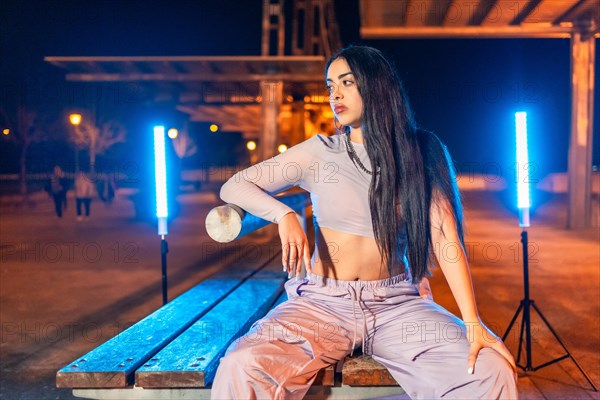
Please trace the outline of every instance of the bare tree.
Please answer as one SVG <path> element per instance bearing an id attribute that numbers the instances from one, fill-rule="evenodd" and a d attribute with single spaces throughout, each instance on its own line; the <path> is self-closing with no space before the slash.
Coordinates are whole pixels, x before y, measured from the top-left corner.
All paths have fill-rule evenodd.
<path id="1" fill-rule="evenodd" d="M 90 167 L 93 172 L 96 161 L 96 156 L 102 154 L 115 144 L 125 142 L 126 136 L 126 130 L 119 122 L 112 120 L 102 123 L 99 127 L 83 119 L 81 124 L 72 128 L 70 139 L 78 148 L 87 148 L 89 152 Z"/>
<path id="2" fill-rule="evenodd" d="M 197 152 L 197 147 L 192 139 L 187 132 L 187 128 L 178 133 L 177 137 L 172 140 L 175 152 L 180 160 L 193 155 Z"/>
<path id="3" fill-rule="evenodd" d="M 4 108 L 0 108 L 0 114 L 9 131 L 9 135 L 1 135 L 8 140 L 16 143 L 19 150 L 19 162 L 20 166 L 19 175 L 19 191 L 21 195 L 26 196 L 28 192 L 26 176 L 27 172 L 27 153 L 30 146 L 34 143 L 43 140 L 45 131 L 42 127 L 42 123 L 37 113 L 29 109 L 23 105 L 18 105 L 15 115 L 11 118 Z"/>

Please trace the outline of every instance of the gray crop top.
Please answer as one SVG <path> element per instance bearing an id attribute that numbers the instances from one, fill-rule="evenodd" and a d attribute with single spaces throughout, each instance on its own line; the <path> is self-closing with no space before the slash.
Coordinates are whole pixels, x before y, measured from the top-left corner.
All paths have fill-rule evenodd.
<path id="1" fill-rule="evenodd" d="M 343 135 L 326 136 L 320 134 L 301 143 L 274 157 L 236 173 L 221 188 L 220 196 L 223 201 L 237 205 L 248 212 L 269 221 L 278 223 L 283 216 L 293 210 L 271 196 L 296 185 L 310 192 L 315 222 L 318 226 L 361 236 L 374 237 L 368 195 L 371 176 L 356 167 L 348 155 Z M 356 153 L 366 168 L 372 170 L 371 165 L 364 145 L 353 142 Z"/>

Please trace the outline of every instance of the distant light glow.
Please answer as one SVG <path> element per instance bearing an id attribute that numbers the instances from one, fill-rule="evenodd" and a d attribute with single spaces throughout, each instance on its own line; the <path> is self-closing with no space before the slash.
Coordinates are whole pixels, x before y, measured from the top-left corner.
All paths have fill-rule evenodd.
<path id="1" fill-rule="evenodd" d="M 284 152 L 288 149 L 287 145 L 284 144 L 280 144 L 278 147 L 278 149 L 279 153 L 283 153 Z"/>
<path id="2" fill-rule="evenodd" d="M 257 145 L 255 141 L 249 140 L 251 141 L 248 141 L 246 146 L 248 150 L 255 150 L 257 147 Z"/>
<path id="3" fill-rule="evenodd" d="M 3 129 L 2 133 L 5 135 L 9 135 L 10 133 L 10 129 Z"/>
<path id="4" fill-rule="evenodd" d="M 168 217 L 167 190 L 166 159 L 165 161 L 165 130 L 164 126 L 154 126 L 154 144 L 155 166 L 156 201 L 156 214 L 159 219 Z M 159 234 L 166 234 L 166 232 L 161 233 L 159 227 Z"/>
<path id="5" fill-rule="evenodd" d="M 82 119 L 82 118 L 81 114 L 70 114 L 69 119 L 70 123 L 73 125 L 78 125 L 81 123 Z"/>
<path id="6" fill-rule="evenodd" d="M 178 130 L 176 128 L 172 128 L 168 130 L 167 134 L 170 139 L 176 139 L 178 135 Z"/>
<path id="7" fill-rule="evenodd" d="M 213 133 L 218 131 L 219 129 L 218 125 L 215 124 L 211 124 L 209 128 L 210 131 L 213 132 Z"/>

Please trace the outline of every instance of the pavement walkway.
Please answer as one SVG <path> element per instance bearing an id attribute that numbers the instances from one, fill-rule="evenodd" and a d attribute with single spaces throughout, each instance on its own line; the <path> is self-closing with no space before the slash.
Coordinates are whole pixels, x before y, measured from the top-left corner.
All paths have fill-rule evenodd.
<path id="1" fill-rule="evenodd" d="M 0 399 L 72 399 L 71 391 L 54 388 L 54 377 L 58 369 L 100 344 L 161 306 L 160 277 L 160 241 L 153 223 L 135 220 L 132 204 L 125 196 L 117 197 L 110 208 L 97 200 L 92 205 L 92 216 L 89 221 L 76 222 L 72 198 L 62 221 L 54 217 L 50 199 L 40 198 L 34 208 L 17 208 L 5 206 L 0 210 Z M 529 232 L 531 296 L 596 385 L 600 386 L 600 236 L 598 229 L 571 231 L 565 229 L 566 205 L 564 197 L 558 195 L 548 199 L 536 212 Z M 507 209 L 496 192 L 467 191 L 465 197 L 469 258 L 480 312 L 484 320 L 498 334 L 502 335 L 523 296 L 522 263 L 519 228 L 515 215 Z M 219 245 L 207 237 L 204 228 L 204 217 L 217 202 L 213 193 L 197 193 L 180 197 L 181 215 L 170 225 L 168 261 L 171 299 L 230 263 L 251 262 L 256 251 L 274 251 L 257 246 L 275 232 L 256 233 L 233 244 Z M 522 374 L 519 381 L 522 398 L 543 398 L 600 399 L 598 393 L 591 392 L 586 382 L 569 359 L 532 373 Z M 532 322 L 534 343 L 534 366 L 562 354 L 558 345 L 539 320 Z M 431 278 L 435 300 L 455 313 L 459 313 L 439 270 Z M 517 328 L 507 342 L 512 352 L 516 353 Z"/>

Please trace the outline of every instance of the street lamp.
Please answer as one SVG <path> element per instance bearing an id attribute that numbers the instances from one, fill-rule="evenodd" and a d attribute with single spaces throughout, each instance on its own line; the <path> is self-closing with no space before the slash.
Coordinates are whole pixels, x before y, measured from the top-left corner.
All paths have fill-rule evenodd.
<path id="1" fill-rule="evenodd" d="M 10 129 L 6 128 L 7 129 L 3 129 L 2 133 L 5 135 L 9 135 L 10 133 Z"/>
<path id="2" fill-rule="evenodd" d="M 178 136 L 179 131 L 175 128 L 170 128 L 167 133 L 168 137 L 171 139 L 176 139 Z"/>
<path id="3" fill-rule="evenodd" d="M 69 116 L 69 120 L 72 125 L 76 126 L 80 125 L 82 118 L 81 114 L 70 114 Z"/>
<path id="4" fill-rule="evenodd" d="M 80 124 L 82 120 L 82 118 L 81 114 L 74 113 L 69 115 L 69 120 L 71 124 L 74 128 L 77 135 L 77 136 L 81 136 L 78 129 Z M 79 150 L 77 142 L 75 145 L 75 173 L 79 172 Z"/>
<path id="5" fill-rule="evenodd" d="M 257 162 L 257 158 L 258 156 L 255 150 L 257 149 L 257 144 L 254 140 L 249 140 L 246 144 L 246 146 L 250 153 L 250 164 L 254 164 Z"/>

